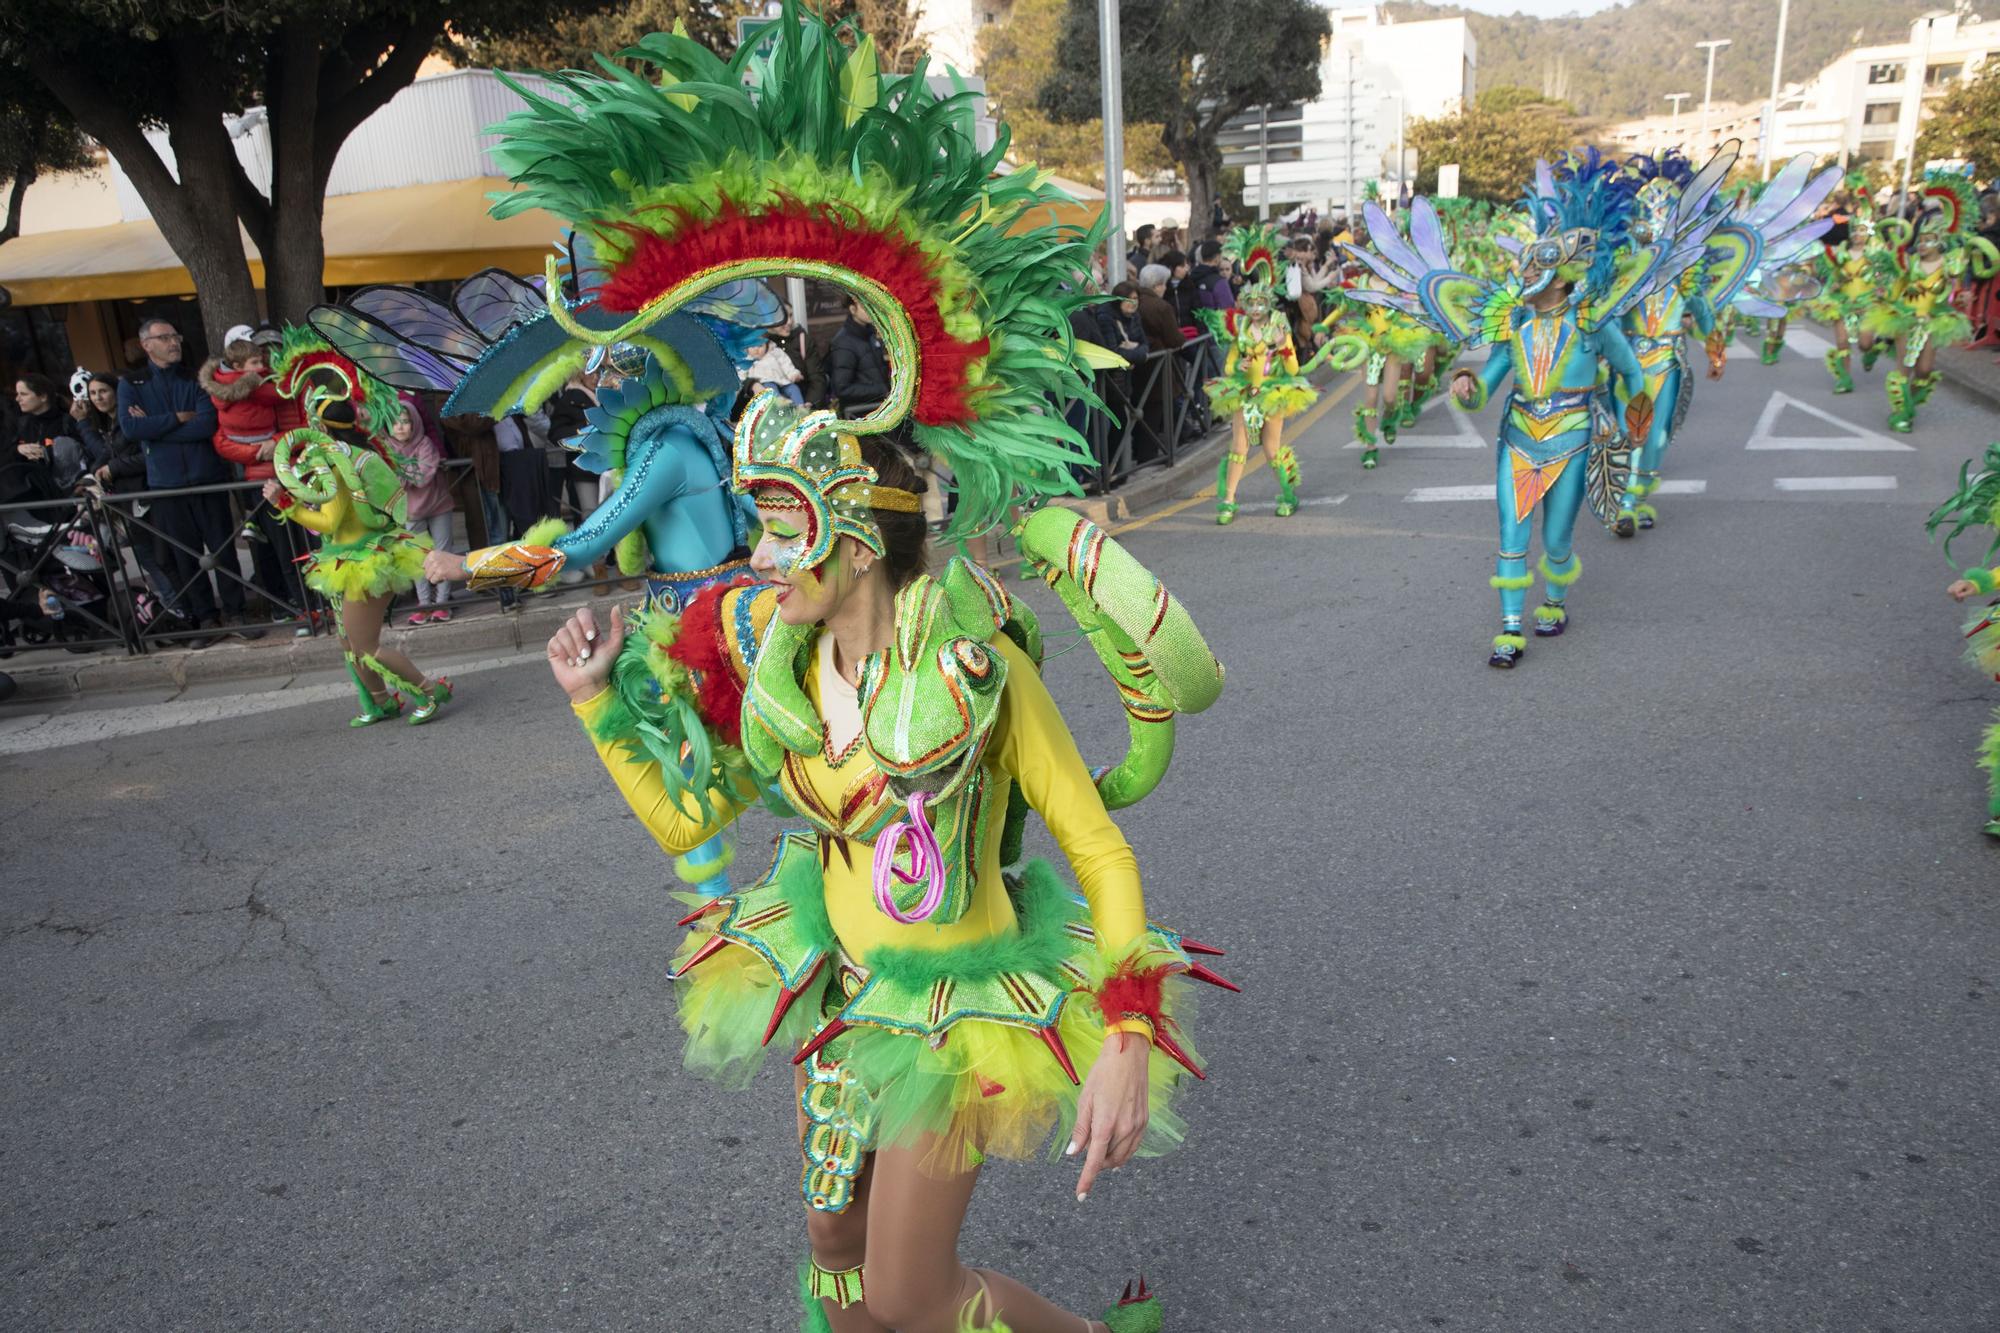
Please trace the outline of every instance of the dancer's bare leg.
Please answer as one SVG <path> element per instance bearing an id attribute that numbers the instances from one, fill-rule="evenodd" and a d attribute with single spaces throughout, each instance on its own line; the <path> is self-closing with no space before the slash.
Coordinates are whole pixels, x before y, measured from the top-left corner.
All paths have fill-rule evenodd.
<path id="1" fill-rule="evenodd" d="M 868 1201 L 872 1174 L 872 1159 L 865 1163 L 856 1182 L 854 1198 L 847 1209 L 839 1214 L 807 1209 L 807 1228 L 813 1261 L 828 1272 L 843 1273 L 865 1263 L 868 1232 Z M 842 1310 L 831 1299 L 822 1299 L 820 1303 L 833 1333 L 890 1333 L 890 1329 L 875 1320 L 864 1303 L 855 1303 Z M 802 1067 L 795 1071 L 795 1094 L 802 1097 L 807 1077 Z M 801 1140 L 804 1135 L 806 1123 L 802 1108 L 796 1117 Z"/>
<path id="2" fill-rule="evenodd" d="M 1232 441 L 1229 454 L 1222 502 L 1234 504 L 1239 483 L 1246 466 L 1249 446 L 1247 429 L 1243 415 L 1239 412 L 1231 420 Z"/>
<path id="3" fill-rule="evenodd" d="M 1002 1319 L 1014 1333 L 1104 1333 L 1104 1325 L 1063 1311 L 1010 1277 L 987 1270 L 966 1268 L 958 1259 L 957 1242 L 979 1171 L 939 1177 L 922 1168 L 927 1149 L 920 1147 L 882 1150 L 873 1156 L 867 1228 L 867 1304 L 875 1319 L 901 1333 L 956 1333 L 960 1314 L 970 1303 L 980 1324 Z"/>
<path id="4" fill-rule="evenodd" d="M 421 669 L 400 649 L 384 648 L 381 643 L 381 633 L 392 597 L 386 594 L 369 600 L 349 599 L 342 601 L 341 616 L 344 635 L 358 659 L 371 657 L 404 680 L 420 685 L 428 684 Z M 377 674 L 363 662 L 360 666 L 364 681 L 380 701 L 385 688 Z"/>

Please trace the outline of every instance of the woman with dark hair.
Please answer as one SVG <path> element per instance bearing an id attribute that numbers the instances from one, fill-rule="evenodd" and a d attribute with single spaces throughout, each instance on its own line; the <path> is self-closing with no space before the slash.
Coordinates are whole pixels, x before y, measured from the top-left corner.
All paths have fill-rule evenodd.
<path id="1" fill-rule="evenodd" d="M 64 494 L 82 474 L 82 451 L 75 427 L 59 404 L 55 384 L 46 376 L 32 371 L 17 378 L 13 391 L 17 413 L 11 456 L 0 462 L 0 502 L 48 498 Z"/>

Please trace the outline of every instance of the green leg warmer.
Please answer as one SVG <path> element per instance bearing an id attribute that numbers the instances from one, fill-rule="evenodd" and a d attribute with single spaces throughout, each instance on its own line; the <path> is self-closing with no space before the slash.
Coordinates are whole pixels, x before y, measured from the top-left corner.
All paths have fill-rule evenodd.
<path id="1" fill-rule="evenodd" d="M 1280 446 L 1276 451 L 1276 465 L 1274 469 L 1277 476 L 1279 491 L 1276 507 L 1277 516 L 1285 517 L 1295 512 L 1297 505 L 1297 487 L 1301 476 L 1296 455 L 1289 446 Z"/>
<path id="2" fill-rule="evenodd" d="M 1913 377 L 1910 382 L 1911 395 L 1913 406 L 1921 406 L 1926 403 L 1938 381 L 1936 373 Z"/>
<path id="3" fill-rule="evenodd" d="M 1372 449 L 1377 443 L 1377 437 L 1370 423 L 1379 418 L 1377 409 L 1361 405 L 1354 410 L 1354 424 L 1357 437 L 1365 447 Z"/>
<path id="4" fill-rule="evenodd" d="M 804 1314 L 799 1333 L 830 1333 L 830 1324 L 821 1301 L 829 1301 L 842 1311 L 864 1300 L 863 1268 L 860 1264 L 850 1269 L 837 1272 L 826 1270 L 809 1256 L 799 1267 L 798 1274 Z"/>
<path id="5" fill-rule="evenodd" d="M 1581 557 L 1573 551 L 1561 568 L 1552 565 L 1545 554 L 1538 562 L 1538 569 L 1546 584 L 1546 602 L 1560 608 L 1569 587 L 1577 581 L 1581 573 Z"/>
<path id="6" fill-rule="evenodd" d="M 1989 820 L 1984 831 L 2000 837 L 2000 709 L 1996 709 L 1993 722 L 1984 731 L 1978 754 L 1978 765 L 1987 772 L 1989 796 L 1988 816 Z"/>
<path id="7" fill-rule="evenodd" d="M 1835 381 L 1834 390 L 1836 394 L 1852 393 L 1854 386 L 1850 367 L 1851 353 L 1848 349 L 1832 348 L 1825 354 L 1825 365 Z"/>
<path id="8" fill-rule="evenodd" d="M 1908 374 L 1900 369 L 1889 371 L 1885 378 L 1885 389 L 1890 407 L 1888 422 L 1891 429 L 1901 433 L 1909 433 L 1913 426 L 1916 404 L 1912 401 Z"/>

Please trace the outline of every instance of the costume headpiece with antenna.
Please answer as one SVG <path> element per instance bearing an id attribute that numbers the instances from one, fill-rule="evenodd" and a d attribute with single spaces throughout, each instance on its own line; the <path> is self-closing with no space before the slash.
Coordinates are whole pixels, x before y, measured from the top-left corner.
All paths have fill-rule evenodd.
<path id="1" fill-rule="evenodd" d="M 1537 238 L 1520 249 L 1518 270 L 1527 296 L 1533 296 L 1557 278 L 1575 288 L 1571 298 L 1579 302 L 1610 283 L 1617 265 L 1617 251 L 1627 241 L 1626 229 L 1639 183 L 1616 163 L 1591 147 L 1566 154 L 1556 165 L 1537 161 L 1533 185 L 1520 204 L 1535 222 Z"/>
<path id="2" fill-rule="evenodd" d="M 505 121 L 494 154 L 518 187 L 494 208 L 502 216 L 542 208 L 564 219 L 590 243 L 595 306 L 608 317 L 582 321 L 554 302 L 549 311 L 580 344 L 616 344 L 732 281 L 801 275 L 841 286 L 866 308 L 887 350 L 891 377 L 884 402 L 856 421 L 823 410 L 799 415 L 775 441 L 737 440 L 738 465 L 790 466 L 795 484 L 812 488 L 845 472 L 844 461 L 822 475 L 812 458 L 845 459 L 847 446 L 809 451 L 807 441 L 832 431 L 860 438 L 908 427 L 915 444 L 947 461 L 960 499 L 949 535 L 970 535 L 994 525 L 1012 503 L 1077 490 L 1069 467 L 1089 460 L 1083 441 L 1047 403 L 1089 397 L 1088 364 L 1077 359 L 1067 314 L 1090 299 L 1080 284 L 1100 232 L 1053 221 L 1052 208 L 1069 202 L 1038 170 L 999 175 L 1009 139 L 1004 128 L 990 151 L 976 147 L 974 94 L 934 95 L 921 65 L 907 77 L 880 74 L 873 41 L 786 1 L 781 14 L 727 61 L 681 33 L 651 35 L 620 57 L 650 69 L 651 79 L 606 60 L 598 74 L 555 74 L 562 101 L 521 90 L 528 107 Z"/>
<path id="3" fill-rule="evenodd" d="M 1232 228 L 1223 243 L 1223 253 L 1233 261 L 1239 293 L 1239 306 L 1245 287 L 1262 287 L 1267 300 L 1275 289 L 1278 278 L 1277 262 L 1282 242 L 1276 230 L 1260 225 L 1240 225 Z"/>

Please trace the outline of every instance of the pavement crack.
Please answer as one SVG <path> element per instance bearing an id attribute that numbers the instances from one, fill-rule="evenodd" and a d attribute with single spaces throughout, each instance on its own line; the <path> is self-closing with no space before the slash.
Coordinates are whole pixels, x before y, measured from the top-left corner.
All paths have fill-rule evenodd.
<path id="1" fill-rule="evenodd" d="M 8 937 L 36 932 L 44 932 L 55 935 L 73 937 L 72 947 L 79 947 L 102 932 L 115 918 L 94 924 L 55 921 L 51 915 L 38 920 L 9 929 L 6 933 Z"/>

